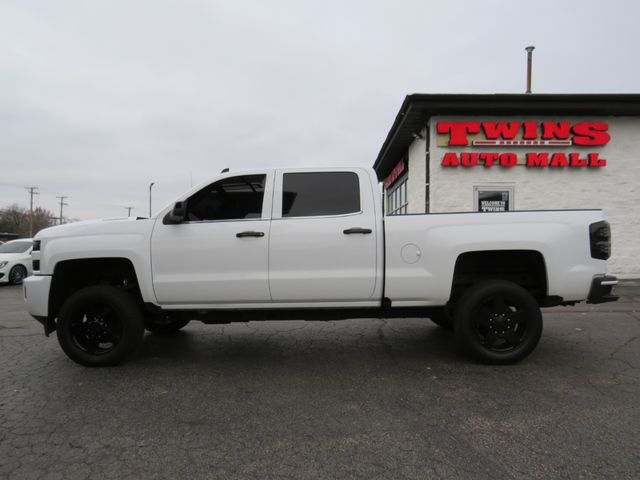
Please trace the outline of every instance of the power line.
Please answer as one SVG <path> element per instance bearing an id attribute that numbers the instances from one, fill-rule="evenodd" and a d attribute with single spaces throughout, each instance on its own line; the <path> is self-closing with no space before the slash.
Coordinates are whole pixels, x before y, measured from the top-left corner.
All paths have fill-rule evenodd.
<path id="1" fill-rule="evenodd" d="M 18 188 L 22 188 L 24 187 L 23 184 L 17 184 L 6 182 L 0 181 L 0 185 L 1 185 Z"/>
<path id="2" fill-rule="evenodd" d="M 68 198 L 68 196 L 56 196 L 57 199 L 60 199 L 60 211 L 59 224 L 62 225 L 63 221 L 63 206 L 68 206 L 68 203 L 66 203 L 65 204 L 64 199 Z"/>

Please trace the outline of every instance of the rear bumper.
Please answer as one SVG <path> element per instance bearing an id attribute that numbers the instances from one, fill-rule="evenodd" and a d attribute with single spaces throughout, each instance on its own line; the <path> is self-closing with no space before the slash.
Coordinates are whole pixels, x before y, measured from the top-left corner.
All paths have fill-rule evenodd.
<path id="1" fill-rule="evenodd" d="M 48 317 L 48 304 L 51 281 L 52 277 L 45 275 L 33 275 L 24 279 L 23 286 L 23 293 L 28 313 L 37 320 L 42 323 L 45 329 L 45 334 L 48 335 L 55 329 Z"/>
<path id="2" fill-rule="evenodd" d="M 619 297 L 612 294 L 613 287 L 619 283 L 615 276 L 607 275 L 598 275 L 593 278 L 589 294 L 587 299 L 587 303 L 596 304 L 616 301 Z"/>

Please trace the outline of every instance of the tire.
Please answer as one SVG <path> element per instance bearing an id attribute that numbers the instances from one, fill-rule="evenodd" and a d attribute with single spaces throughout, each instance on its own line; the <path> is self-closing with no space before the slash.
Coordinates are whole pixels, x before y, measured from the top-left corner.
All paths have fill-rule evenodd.
<path id="1" fill-rule="evenodd" d="M 22 284 L 24 279 L 27 275 L 27 269 L 22 265 L 15 265 L 10 271 L 8 277 L 9 283 L 13 285 L 18 285 Z"/>
<path id="2" fill-rule="evenodd" d="M 170 316 L 150 316 L 145 319 L 145 329 L 155 334 L 170 334 L 178 331 L 187 325 L 191 320 L 182 317 Z"/>
<path id="3" fill-rule="evenodd" d="M 528 356 L 536 347 L 542 334 L 543 324 L 541 312 L 536 300 L 527 290 L 512 282 L 500 280 L 491 280 L 481 282 L 469 288 L 458 302 L 454 320 L 454 329 L 457 340 L 464 350 L 483 363 L 496 364 L 510 364 L 518 362 Z"/>
<path id="4" fill-rule="evenodd" d="M 433 323 L 446 330 L 453 331 L 453 320 L 450 315 L 445 309 L 444 307 L 433 312 L 429 317 Z"/>
<path id="5" fill-rule="evenodd" d="M 131 295 L 122 289 L 110 286 L 90 286 L 77 291 L 66 300 L 59 313 L 57 325 L 57 335 L 60 345 L 69 358 L 82 365 L 92 367 L 110 366 L 118 364 L 131 355 L 140 344 L 144 333 L 144 321 L 140 305 Z"/>

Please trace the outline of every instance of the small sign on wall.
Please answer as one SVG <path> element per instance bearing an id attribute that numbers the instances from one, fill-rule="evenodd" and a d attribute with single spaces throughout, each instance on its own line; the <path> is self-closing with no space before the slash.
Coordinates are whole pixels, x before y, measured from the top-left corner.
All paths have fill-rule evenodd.
<path id="1" fill-rule="evenodd" d="M 514 187 L 474 187 L 474 209 L 478 212 L 504 212 L 513 210 L 513 195 Z"/>

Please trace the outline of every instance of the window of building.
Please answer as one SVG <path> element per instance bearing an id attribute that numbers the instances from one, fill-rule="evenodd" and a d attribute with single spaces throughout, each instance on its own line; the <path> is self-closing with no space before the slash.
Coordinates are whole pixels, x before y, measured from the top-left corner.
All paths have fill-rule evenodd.
<path id="1" fill-rule="evenodd" d="M 353 172 L 310 172 L 308 173 L 284 173 L 283 180 L 282 217 L 294 217 L 338 215 L 360 212 L 360 197 L 359 180 L 357 174 Z"/>
<path id="2" fill-rule="evenodd" d="M 474 211 L 481 212 L 501 212 L 514 210 L 514 186 L 474 186 Z"/>
<path id="3" fill-rule="evenodd" d="M 227 178 L 216 182 L 204 188 L 188 199 L 187 206 L 187 221 L 200 221 L 223 220 L 260 218 L 262 214 L 262 207 L 266 175 L 248 175 Z"/>
<path id="4" fill-rule="evenodd" d="M 392 187 L 387 190 L 387 215 L 398 215 L 407 214 L 408 203 L 407 192 L 407 175 L 399 179 Z"/>

